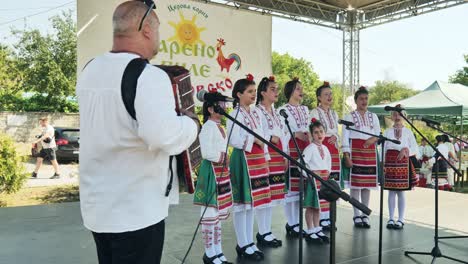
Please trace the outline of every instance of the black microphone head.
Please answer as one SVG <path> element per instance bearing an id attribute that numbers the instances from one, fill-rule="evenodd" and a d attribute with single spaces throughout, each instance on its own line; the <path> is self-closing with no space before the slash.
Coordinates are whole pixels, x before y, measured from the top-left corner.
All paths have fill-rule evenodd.
<path id="1" fill-rule="evenodd" d="M 288 118 L 288 114 L 287 114 L 285 109 L 281 109 L 279 112 L 279 114 L 285 118 Z"/>
<path id="2" fill-rule="evenodd" d="M 204 102 L 205 102 L 205 94 L 208 92 L 205 90 L 200 90 L 197 94 L 196 96 L 199 101 Z"/>
<path id="3" fill-rule="evenodd" d="M 389 106 L 385 106 L 384 109 L 386 111 L 391 111 L 392 109 L 393 108 Z"/>

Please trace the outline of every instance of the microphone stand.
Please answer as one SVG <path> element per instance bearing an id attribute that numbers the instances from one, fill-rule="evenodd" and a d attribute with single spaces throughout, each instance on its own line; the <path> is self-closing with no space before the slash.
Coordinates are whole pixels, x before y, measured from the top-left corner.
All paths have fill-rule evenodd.
<path id="1" fill-rule="evenodd" d="M 324 186 L 327 190 L 335 196 L 342 199 L 362 211 L 365 215 L 370 215 L 371 211 L 369 208 L 350 196 L 350 195 L 342 191 L 337 184 L 333 184 L 327 181 L 326 181 L 309 169 L 304 165 L 291 157 L 276 146 L 259 135 L 224 111 L 217 103 L 214 107 L 215 112 L 220 114 L 224 116 L 230 120 L 235 124 L 239 126 L 253 136 L 269 146 L 282 156 L 295 165 L 307 173 L 308 180 L 310 181 L 314 179 L 320 181 L 323 188 Z M 302 259 L 302 255 L 298 257 L 300 257 L 300 261 Z M 300 230 L 301 234 L 302 236 L 302 230 Z"/>
<path id="2" fill-rule="evenodd" d="M 432 262 L 433 264 L 437 258 L 445 258 L 456 262 L 463 263 L 468 263 L 468 262 L 458 259 L 449 256 L 443 255 L 438 245 L 439 243 L 439 239 L 462 238 L 467 238 L 468 236 L 439 237 L 438 232 L 438 224 L 439 216 L 438 212 L 439 188 L 438 181 L 439 183 L 438 170 L 438 164 L 437 159 L 442 158 L 456 173 L 460 175 L 460 172 L 451 164 L 448 161 L 440 152 L 408 119 L 408 118 L 399 112 L 399 115 L 427 142 L 436 153 L 435 157 L 437 157 L 435 165 L 436 166 L 435 173 L 435 213 L 434 242 L 434 246 L 431 252 L 424 252 L 406 251 L 404 252 L 405 256 L 409 257 L 409 255 L 428 255 L 433 257 Z M 427 125 L 434 129 L 436 129 L 431 125 Z"/>
<path id="3" fill-rule="evenodd" d="M 379 242 L 378 263 L 381 264 L 382 262 L 382 251 L 383 217 L 383 209 L 384 187 L 384 183 L 383 166 L 384 165 L 380 166 L 379 176 L 380 192 L 380 200 L 379 227 Z M 392 142 L 396 144 L 400 144 L 401 142 L 397 140 L 390 139 L 386 137 L 381 133 L 378 135 L 373 134 L 358 130 L 349 127 L 349 125 L 343 124 L 345 125 L 347 130 L 354 131 L 363 134 L 378 138 L 379 139 L 377 143 L 377 144 L 381 144 L 382 151 L 381 152 L 381 161 L 383 165 L 384 160 L 385 142 L 388 141 Z M 377 165 L 378 167 L 378 163 L 377 161 Z"/>
<path id="4" fill-rule="evenodd" d="M 303 263 L 303 211 L 303 207 L 304 185 L 304 180 L 303 171 L 301 168 L 299 179 L 300 177 L 299 188 L 299 206 L 300 210 L 299 215 L 299 234 L 300 232 L 299 239 L 299 264 Z M 300 160 L 301 164 L 305 166 L 305 162 L 303 158 L 302 152 L 299 147 L 296 140 L 288 121 L 288 116 L 286 115 L 287 116 L 283 116 L 287 127 L 293 141 Z M 289 177 L 291 177 L 291 170 L 292 169 L 288 168 Z M 310 184 L 311 184 L 309 180 L 308 182 Z"/>

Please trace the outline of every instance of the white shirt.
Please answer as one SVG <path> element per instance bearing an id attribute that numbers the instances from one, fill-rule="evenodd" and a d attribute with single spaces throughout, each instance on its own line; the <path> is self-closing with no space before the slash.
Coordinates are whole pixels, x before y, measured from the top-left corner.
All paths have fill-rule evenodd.
<path id="1" fill-rule="evenodd" d="M 408 148 L 410 157 L 414 155 L 419 159 L 420 155 L 415 137 L 411 130 L 405 127 L 398 129 L 392 127 L 385 130 L 384 136 L 390 139 L 400 140 L 401 144 L 396 144 L 390 141 L 385 141 L 385 151 L 391 149 L 400 151 L 404 148 Z"/>
<path id="2" fill-rule="evenodd" d="M 46 143 L 43 139 L 40 143 L 44 149 L 55 148 L 57 147 L 55 139 L 55 131 L 54 127 L 48 124 L 44 128 L 43 126 L 42 135 L 46 135 L 51 139 L 50 143 Z"/>
<path id="3" fill-rule="evenodd" d="M 329 151 L 327 147 L 323 145 L 318 145 L 315 143 L 310 143 L 305 149 L 303 153 L 304 160 L 308 168 L 313 171 L 322 170 L 327 170 L 327 171 L 331 172 L 331 156 Z"/>
<path id="4" fill-rule="evenodd" d="M 436 147 L 441 154 L 448 160 L 449 157 L 448 156 L 449 150 L 447 146 L 443 143 L 441 144 L 440 144 Z M 435 159 L 433 156 L 431 159 L 432 164 L 433 163 L 435 163 Z M 436 153 L 433 154 L 436 155 Z"/>
<path id="5" fill-rule="evenodd" d="M 220 163 L 221 162 L 226 151 L 227 141 L 227 137 L 223 137 L 223 135 L 220 130 L 217 123 L 211 120 L 209 120 L 203 124 L 199 137 L 200 144 L 201 150 L 202 158 L 212 162 L 216 162 Z"/>
<path id="6" fill-rule="evenodd" d="M 160 222 L 168 215 L 169 198 L 164 196 L 170 176 L 169 171 L 169 156 L 178 154 L 187 149 L 197 137 L 197 127 L 194 121 L 185 116 L 180 117 L 176 116 L 174 98 L 171 84 L 169 78 L 165 72 L 151 65 L 146 67 L 138 80 L 135 102 L 136 122 L 128 113 L 121 98 L 121 81 L 125 67 L 137 55 L 125 53 L 106 53 L 90 62 L 80 75 L 77 82 L 77 91 L 80 113 L 80 199 L 82 215 L 85 227 L 95 232 L 117 233 L 138 230 Z M 177 185 L 173 186 L 171 193 L 178 192 Z"/>
<path id="7" fill-rule="evenodd" d="M 344 120 L 352 122 L 355 124 L 352 128 L 365 132 L 377 135 L 381 134 L 379 121 L 377 115 L 368 111 L 362 116 L 358 111 L 354 111 L 345 116 Z M 351 153 L 350 144 L 350 139 L 361 139 L 366 140 L 372 137 L 367 135 L 353 131 L 348 130 L 343 127 L 343 131 L 342 150 L 344 152 Z"/>
<path id="8" fill-rule="evenodd" d="M 230 139 L 229 144 L 235 148 L 243 150 L 251 153 L 255 138 L 255 137 L 239 126 L 228 120 L 227 125 L 228 135 L 230 135 Z M 262 137 L 265 138 L 265 137 L 260 118 L 260 114 L 255 107 L 249 107 L 249 113 L 242 107 L 238 106 L 229 114 L 233 117 L 236 117 L 236 121 L 237 120 L 249 128 Z M 264 151 L 267 158 L 269 157 L 268 152 L 268 147 L 265 143 L 264 147 Z"/>
<path id="9" fill-rule="evenodd" d="M 434 154 L 434 152 L 432 148 L 428 145 L 422 146 L 423 145 L 419 146 L 419 151 L 421 155 L 422 156 L 420 157 L 425 156 L 429 158 L 431 158 Z"/>
<path id="10" fill-rule="evenodd" d="M 272 113 L 268 112 L 263 105 L 260 104 L 256 106 L 257 110 L 260 114 L 261 124 L 262 122 L 262 128 L 266 139 L 269 140 L 273 136 L 280 138 L 282 146 L 282 151 L 287 152 L 288 150 L 288 146 L 290 135 L 285 124 L 284 123 L 284 119 L 280 117 L 280 116 L 272 105 Z"/>
<path id="11" fill-rule="evenodd" d="M 306 106 L 302 105 L 294 106 L 288 103 L 278 109 L 278 112 L 283 109 L 285 110 L 288 116 L 288 121 L 290 126 L 293 133 L 298 132 L 309 132 L 310 119 L 309 116 L 309 110 Z M 284 120 L 284 117 L 281 118 Z"/>
<path id="12" fill-rule="evenodd" d="M 310 119 L 314 118 L 321 122 L 325 129 L 326 134 L 326 138 L 327 137 L 335 136 L 338 140 L 339 139 L 338 128 L 338 121 L 339 119 L 337 114 L 332 108 L 327 111 L 320 107 L 317 107 L 310 112 Z"/>

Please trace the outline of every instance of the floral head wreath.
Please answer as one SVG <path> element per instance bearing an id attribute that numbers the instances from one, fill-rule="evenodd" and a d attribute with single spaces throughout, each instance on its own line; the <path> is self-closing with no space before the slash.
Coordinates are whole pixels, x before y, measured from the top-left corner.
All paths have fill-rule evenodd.
<path id="1" fill-rule="evenodd" d="M 271 82 L 275 82 L 275 75 L 274 77 L 273 75 L 269 77 L 268 80 Z"/>
<path id="2" fill-rule="evenodd" d="M 249 81 L 253 81 L 254 80 L 254 76 L 253 75 L 249 73 L 249 74 L 246 75 L 246 79 Z"/>

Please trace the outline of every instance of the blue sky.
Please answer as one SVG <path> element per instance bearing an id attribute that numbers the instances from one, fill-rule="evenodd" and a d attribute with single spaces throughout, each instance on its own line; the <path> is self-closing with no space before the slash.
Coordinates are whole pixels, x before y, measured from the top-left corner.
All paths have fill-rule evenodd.
<path id="1" fill-rule="evenodd" d="M 465 65 L 462 54 L 468 54 L 468 4 L 460 6 L 386 24 L 361 31 L 361 84 L 371 86 L 377 80 L 398 80 L 415 89 L 424 89 L 435 80 L 448 80 L 448 76 Z M 321 79 L 333 82 L 341 82 L 342 74 L 342 35 L 341 31 L 281 19 L 273 18 L 273 50 L 283 53 L 287 52 L 296 57 L 302 57 L 312 62 L 314 69 L 319 75 Z M 44 31 L 50 30 L 49 17 L 69 9 L 76 11 L 76 2 L 71 0 L 25 0 L 21 1 L 4 1 L 0 7 L 0 42 L 11 42 L 10 33 L 11 26 L 22 29 L 26 23 L 30 27 L 37 27 Z M 31 15 L 26 20 L 21 18 Z M 61 5 L 65 5 L 59 8 L 52 9 Z M 17 19 L 17 21 L 6 23 Z"/>

